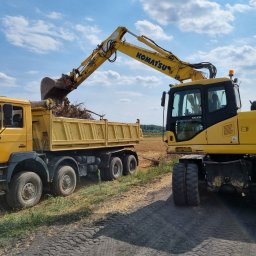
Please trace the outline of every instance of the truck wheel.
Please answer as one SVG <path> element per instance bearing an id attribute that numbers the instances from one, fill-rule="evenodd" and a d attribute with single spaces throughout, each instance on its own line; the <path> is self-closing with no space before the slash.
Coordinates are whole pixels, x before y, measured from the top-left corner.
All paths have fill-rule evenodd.
<path id="1" fill-rule="evenodd" d="M 11 208 L 15 208 L 18 209 L 31 207 L 35 205 L 39 202 L 40 199 L 42 194 L 42 183 L 41 179 L 36 173 L 32 172 L 24 172 L 26 171 L 15 174 L 10 184 L 10 189 L 6 196 L 6 199 L 8 204 Z"/>
<path id="2" fill-rule="evenodd" d="M 173 197 L 175 205 L 179 206 L 183 206 L 186 205 L 186 184 L 185 180 L 186 176 L 186 168 L 185 164 L 181 163 L 176 163 L 173 168 L 172 181 L 172 185 Z"/>
<path id="3" fill-rule="evenodd" d="M 189 206 L 198 206 L 200 203 L 199 189 L 198 178 L 198 167 L 197 165 L 193 163 L 189 163 L 187 166 L 186 179 L 186 186 L 187 202 Z"/>
<path id="4" fill-rule="evenodd" d="M 76 174 L 74 170 L 71 166 L 65 165 L 67 166 L 60 166 L 55 175 L 53 179 L 52 187 L 52 191 L 54 195 L 63 196 L 67 196 L 73 193 L 76 187 Z"/>
<path id="5" fill-rule="evenodd" d="M 124 174 L 127 175 L 132 175 L 136 173 L 137 167 L 137 160 L 135 156 L 133 155 L 127 155 L 124 159 Z"/>
<path id="6" fill-rule="evenodd" d="M 113 180 L 117 179 L 121 177 L 123 173 L 123 167 L 121 159 L 118 157 L 112 157 L 110 161 L 110 167 L 105 170 L 106 174 L 107 181 L 108 180 Z"/>

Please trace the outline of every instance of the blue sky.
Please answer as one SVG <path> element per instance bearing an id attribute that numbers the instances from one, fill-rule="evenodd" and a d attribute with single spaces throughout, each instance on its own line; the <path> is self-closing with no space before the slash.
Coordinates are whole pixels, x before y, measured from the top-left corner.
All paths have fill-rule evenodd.
<path id="1" fill-rule="evenodd" d="M 193 63 L 204 61 L 212 62 L 218 69 L 217 77 L 227 76 L 229 68 L 233 68 L 236 72 L 235 76 L 239 78 L 242 98 L 243 110 L 249 110 L 249 100 L 256 100 L 255 90 L 256 86 L 256 0 L 236 1 L 188 0 L 183 1 L 175 0 L 158 0 L 94 1 L 80 0 L 68 1 L 0 0 L 0 81 L 1 95 L 32 100 L 40 100 L 40 80 L 46 76 L 57 78 L 63 73 L 67 73 L 80 64 L 92 51 L 98 44 L 106 38 L 119 26 L 124 26 L 134 33 L 139 35 L 143 34 L 157 42 L 161 46 L 177 55 L 180 59 Z M 105 114 L 110 121 L 135 122 L 138 117 L 143 124 L 162 124 L 162 110 L 160 106 L 161 91 L 168 90 L 169 83 L 176 83 L 174 80 L 118 52 L 116 62 L 112 63 L 106 62 L 76 90 L 68 96 L 72 103 L 84 103 L 87 108 L 101 114 Z M 131 36 L 125 35 L 125 40 L 140 46 Z"/>

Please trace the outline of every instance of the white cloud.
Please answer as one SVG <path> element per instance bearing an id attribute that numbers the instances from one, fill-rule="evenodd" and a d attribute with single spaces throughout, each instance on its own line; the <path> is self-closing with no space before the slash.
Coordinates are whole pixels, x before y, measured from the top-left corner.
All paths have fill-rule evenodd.
<path id="1" fill-rule="evenodd" d="M 85 20 L 91 22 L 93 22 L 95 20 L 91 17 L 86 17 Z"/>
<path id="2" fill-rule="evenodd" d="M 252 10 L 252 7 L 250 5 L 242 4 L 233 4 L 235 5 L 226 4 L 227 9 L 228 9 L 232 12 L 239 12 L 241 13 Z"/>
<path id="3" fill-rule="evenodd" d="M 16 78 L 9 76 L 2 72 L 0 72 L 0 86 L 3 87 L 16 87 Z"/>
<path id="4" fill-rule="evenodd" d="M 142 94 L 138 92 L 130 91 L 117 91 L 116 94 L 121 95 L 127 97 L 138 97 L 142 96 Z"/>
<path id="5" fill-rule="evenodd" d="M 180 30 L 188 32 L 205 33 L 211 36 L 215 35 L 224 34 L 231 32 L 233 28 L 232 23 L 235 18 L 233 14 L 228 8 L 223 8 L 219 3 L 208 0 L 184 0 L 186 1 L 175 0 L 171 1 L 167 0 L 158 1 L 160 0 L 140 0 L 143 6 L 144 11 L 153 19 L 157 21 L 158 23 L 163 25 L 172 24 L 176 24 Z"/>
<path id="6" fill-rule="evenodd" d="M 132 101 L 130 99 L 124 98 L 123 99 L 119 99 L 119 102 L 124 103 L 130 103 Z"/>
<path id="7" fill-rule="evenodd" d="M 12 44 L 16 46 L 22 47 L 30 50 L 30 51 L 43 54 L 51 51 L 55 51 L 59 50 L 60 46 L 62 45 L 62 41 L 70 41 L 74 40 L 74 35 L 62 27 L 58 27 L 50 23 L 40 20 L 29 20 L 22 16 L 5 16 L 2 20 L 4 28 L 4 32 L 7 40 Z"/>
<path id="8" fill-rule="evenodd" d="M 93 45 L 95 46 L 101 42 L 100 38 L 99 40 L 99 35 L 101 31 L 97 26 L 87 25 L 82 24 L 78 24 L 76 25 L 75 26 L 75 30 L 79 32 L 79 39 L 81 42 L 81 44 L 84 44 L 88 42 Z"/>
<path id="9" fill-rule="evenodd" d="M 135 23 L 135 25 L 136 29 L 140 32 L 139 33 L 146 36 L 156 40 L 167 40 L 169 41 L 173 39 L 173 37 L 166 34 L 163 30 L 159 25 L 156 25 L 146 20 L 140 20 Z"/>
<path id="10" fill-rule="evenodd" d="M 39 71 L 35 70 L 30 70 L 26 72 L 26 73 L 30 75 L 34 75 L 39 73 Z"/>
<path id="11" fill-rule="evenodd" d="M 155 87 L 161 84 L 161 79 L 155 76 L 143 76 L 121 75 L 117 72 L 112 70 L 109 70 L 105 71 L 95 71 L 91 76 L 86 82 L 86 84 L 91 85 L 104 86 L 108 87 L 119 86 L 125 86 L 133 84 L 146 87 L 151 87 L 149 88 Z"/>
<path id="12" fill-rule="evenodd" d="M 63 15 L 61 13 L 53 11 L 54 12 L 51 12 L 45 16 L 51 19 L 58 20 L 58 19 L 62 19 L 63 17 Z"/>
<path id="13" fill-rule="evenodd" d="M 194 59 L 199 57 L 202 61 L 209 61 L 216 65 L 217 67 L 221 67 L 226 69 L 233 68 L 234 68 L 240 71 L 246 71 L 248 69 L 256 71 L 256 47 L 250 46 L 252 45 L 231 45 L 223 46 L 215 48 L 208 52 L 199 52 L 194 55 Z"/>
<path id="14" fill-rule="evenodd" d="M 243 110 L 249 110 L 250 106 L 249 100 L 255 100 L 253 93 L 255 90 L 255 85 L 256 81 L 255 77 L 256 69 L 256 47 L 247 44 L 243 45 L 239 45 L 228 45 L 220 47 L 215 48 L 208 52 L 199 52 L 194 55 L 198 62 L 198 58 L 203 61 L 210 61 L 216 66 L 218 70 L 217 77 L 226 76 L 227 78 L 229 69 L 235 69 L 235 77 L 238 77 L 239 81 L 241 82 L 240 89 Z"/>
<path id="15" fill-rule="evenodd" d="M 156 86 L 160 84 L 160 79 L 158 77 L 154 76 L 137 76 L 135 77 L 136 83 L 141 84 L 145 87 L 149 87 L 151 88 Z"/>
<path id="16" fill-rule="evenodd" d="M 250 3 L 249 1 L 250 6 L 255 7 L 256 7 L 256 0 L 250 0 Z"/>
<path id="17" fill-rule="evenodd" d="M 31 81 L 27 82 L 23 88 L 24 88 L 24 90 L 35 95 L 38 95 L 39 97 L 40 87 L 40 80 L 33 80 L 35 81 Z"/>

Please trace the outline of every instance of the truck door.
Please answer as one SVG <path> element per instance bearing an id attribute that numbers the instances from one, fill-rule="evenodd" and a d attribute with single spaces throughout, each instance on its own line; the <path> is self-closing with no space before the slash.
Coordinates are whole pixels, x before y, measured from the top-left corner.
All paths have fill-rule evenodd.
<path id="1" fill-rule="evenodd" d="M 23 106 L 20 106 L 12 104 L 2 104 L 1 107 L 1 127 L 0 138 L 1 158 L 1 162 L 8 161 L 10 154 L 16 152 L 21 152 L 27 150 L 27 136 L 25 119 L 24 110 Z M 8 111 L 10 116 L 6 115 L 5 111 L 7 111 L 9 107 Z M 10 108 L 13 109 L 10 113 Z"/>
<path id="2" fill-rule="evenodd" d="M 237 125 L 237 106 L 234 93 L 233 87 L 228 84 L 222 83 L 224 84 L 216 84 L 207 88 L 206 95 L 208 102 L 206 108 L 207 109 L 206 113 L 207 135 L 207 140 L 208 144 L 216 145 L 217 144 L 238 144 L 239 142 L 238 132 Z"/>
<path id="3" fill-rule="evenodd" d="M 188 141 L 204 130 L 203 118 L 202 105 L 202 94 L 200 88 L 195 88 L 191 89 L 183 89 L 175 91 L 172 97 L 171 109 L 170 128 L 171 131 L 174 131 L 176 139 L 179 142 L 184 141 Z M 205 141 L 201 141 L 202 144 L 206 144 L 206 137 Z"/>

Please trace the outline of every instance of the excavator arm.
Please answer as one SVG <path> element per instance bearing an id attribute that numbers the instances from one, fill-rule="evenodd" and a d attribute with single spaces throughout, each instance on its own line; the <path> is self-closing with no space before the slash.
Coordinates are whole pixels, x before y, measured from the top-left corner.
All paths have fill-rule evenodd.
<path id="1" fill-rule="evenodd" d="M 75 89 L 97 69 L 107 60 L 114 62 L 116 55 L 111 61 L 110 57 L 118 51 L 119 51 L 142 63 L 147 65 L 170 77 L 175 79 L 181 82 L 189 79 L 193 81 L 195 80 L 206 79 L 206 78 L 203 72 L 196 70 L 198 69 L 207 68 L 209 71 L 209 77 L 212 78 L 216 76 L 216 70 L 215 66 L 208 62 L 204 62 L 196 64 L 192 64 L 182 61 L 171 52 L 164 49 L 158 45 L 152 40 L 144 36 L 138 36 L 131 32 L 126 27 L 119 27 L 105 40 L 83 61 L 79 67 L 73 69 L 69 74 L 70 75 L 63 74 L 61 78 L 55 80 L 48 77 L 43 78 L 41 82 L 41 98 L 46 99 L 50 98 L 57 102 L 61 102 L 69 93 Z M 153 50 L 149 50 L 129 43 L 122 39 L 126 33 L 128 33 L 135 37 L 139 41 L 143 43 Z"/>

